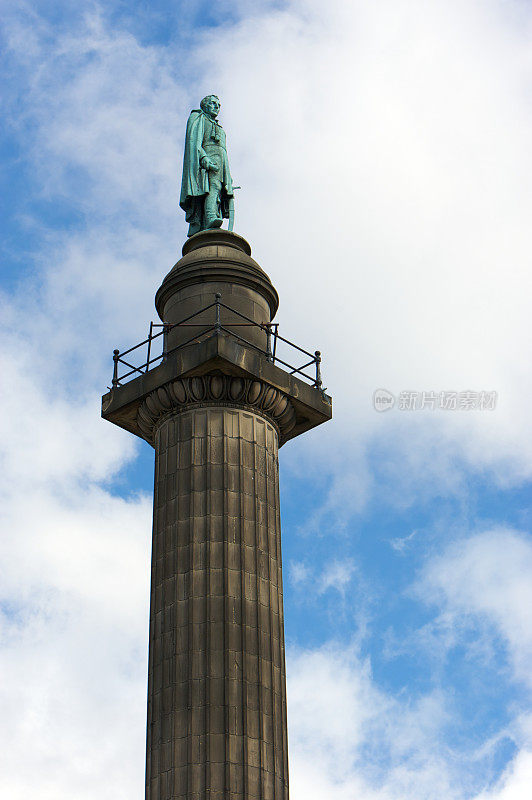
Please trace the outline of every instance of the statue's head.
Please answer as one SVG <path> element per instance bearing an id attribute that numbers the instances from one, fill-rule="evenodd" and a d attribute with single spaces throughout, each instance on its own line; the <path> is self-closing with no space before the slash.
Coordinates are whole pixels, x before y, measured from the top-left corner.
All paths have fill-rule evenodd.
<path id="1" fill-rule="evenodd" d="M 218 115 L 220 108 L 220 101 L 216 95 L 208 95 L 201 100 L 200 107 L 208 116 L 214 118 Z"/>

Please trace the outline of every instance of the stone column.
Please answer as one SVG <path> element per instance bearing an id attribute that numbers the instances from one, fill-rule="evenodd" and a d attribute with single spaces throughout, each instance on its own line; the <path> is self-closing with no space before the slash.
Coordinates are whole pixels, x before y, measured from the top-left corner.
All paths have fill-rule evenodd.
<path id="1" fill-rule="evenodd" d="M 184 244 L 182 257 L 163 280 L 154 300 L 165 331 L 162 358 L 138 368 L 134 359 L 137 348 L 127 348 L 123 364 L 134 368 L 127 381 L 120 378 L 118 350 L 111 390 L 102 397 L 102 416 L 150 443 L 155 449 L 155 480 L 149 653 L 146 800 L 288 800 L 288 767 L 278 471 L 278 447 L 331 418 L 331 400 L 309 376 L 270 349 L 268 326 L 277 311 L 278 295 L 267 275 L 252 257 L 250 245 L 237 234 L 220 229 L 198 233 Z M 295 349 L 299 364 L 306 362 L 311 353 Z"/>
<path id="2" fill-rule="evenodd" d="M 153 439 L 156 453 L 151 595 L 146 790 L 148 800 L 185 799 L 210 800 L 288 800 L 288 777 L 278 467 L 278 424 L 261 411 L 247 407 L 210 404 L 164 415 L 154 425 Z"/>

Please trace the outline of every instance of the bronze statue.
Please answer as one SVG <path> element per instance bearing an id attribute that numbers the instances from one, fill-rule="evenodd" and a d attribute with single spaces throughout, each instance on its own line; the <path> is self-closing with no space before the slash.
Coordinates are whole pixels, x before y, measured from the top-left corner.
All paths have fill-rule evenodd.
<path id="1" fill-rule="evenodd" d="M 226 134 L 216 118 L 220 109 L 218 96 L 210 95 L 202 99 L 199 110 L 193 110 L 188 119 L 186 132 L 180 205 L 186 214 L 186 220 L 189 224 L 188 237 L 200 231 L 220 227 L 224 217 L 230 220 L 229 229 L 232 229 L 234 210 L 233 188 L 226 147 Z"/>

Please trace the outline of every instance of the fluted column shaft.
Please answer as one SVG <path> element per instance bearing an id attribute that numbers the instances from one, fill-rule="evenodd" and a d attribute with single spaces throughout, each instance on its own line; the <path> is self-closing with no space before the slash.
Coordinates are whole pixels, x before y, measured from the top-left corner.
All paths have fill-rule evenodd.
<path id="1" fill-rule="evenodd" d="M 170 413 L 157 422 L 153 437 L 156 454 L 151 593 L 146 790 L 146 800 L 288 800 L 288 773 L 278 468 L 278 434 L 275 425 L 258 411 L 214 404 Z"/>

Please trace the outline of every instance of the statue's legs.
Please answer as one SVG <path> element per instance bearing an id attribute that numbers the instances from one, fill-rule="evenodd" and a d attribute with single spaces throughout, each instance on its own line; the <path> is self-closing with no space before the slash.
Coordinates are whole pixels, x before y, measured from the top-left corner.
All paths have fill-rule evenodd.
<path id="1" fill-rule="evenodd" d="M 218 165 L 218 171 L 213 171 L 209 170 L 209 191 L 205 199 L 204 210 L 204 229 L 218 228 L 222 225 L 221 204 L 221 196 L 222 182 L 221 178 L 222 172 L 222 160 L 220 156 L 209 152 L 209 157 Z"/>

